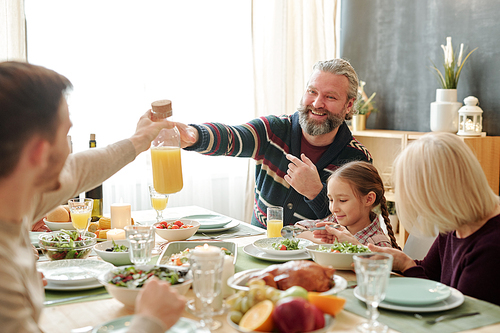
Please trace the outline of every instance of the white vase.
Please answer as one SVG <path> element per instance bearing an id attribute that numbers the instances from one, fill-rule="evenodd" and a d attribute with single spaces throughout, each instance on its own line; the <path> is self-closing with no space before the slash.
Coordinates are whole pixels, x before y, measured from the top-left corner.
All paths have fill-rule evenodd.
<path id="1" fill-rule="evenodd" d="M 457 133 L 458 129 L 458 111 L 463 104 L 457 101 L 457 89 L 436 89 L 436 101 L 431 103 L 430 125 L 431 131 L 438 132 L 444 132 Z"/>

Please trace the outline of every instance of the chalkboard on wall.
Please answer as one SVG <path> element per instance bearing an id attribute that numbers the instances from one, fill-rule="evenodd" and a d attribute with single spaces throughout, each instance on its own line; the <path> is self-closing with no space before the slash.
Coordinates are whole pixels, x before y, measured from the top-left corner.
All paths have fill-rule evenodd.
<path id="1" fill-rule="evenodd" d="M 429 132 L 430 128 L 430 103 L 435 101 L 435 92 L 440 86 L 430 68 L 433 61 L 442 72 L 443 54 L 441 46 L 446 44 L 446 37 L 451 36 L 455 51 L 463 42 L 467 53 L 478 46 L 463 68 L 458 85 L 458 101 L 463 103 L 463 99 L 468 96 L 476 96 L 479 100 L 479 105 L 483 110 L 483 130 L 489 135 L 500 136 L 500 19 L 500 0 L 430 0 L 408 1 L 386 0 L 342 0 L 341 9 L 341 28 L 340 55 L 351 62 L 361 80 L 366 82 L 365 90 L 369 96 L 373 92 L 377 93 L 375 100 L 379 112 L 369 116 L 366 128 Z"/>

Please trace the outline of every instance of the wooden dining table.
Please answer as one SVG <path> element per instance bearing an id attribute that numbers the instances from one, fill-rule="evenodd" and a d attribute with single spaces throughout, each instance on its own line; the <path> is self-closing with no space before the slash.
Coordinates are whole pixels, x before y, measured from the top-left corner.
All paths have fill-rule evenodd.
<path id="1" fill-rule="evenodd" d="M 134 314 L 132 310 L 127 308 L 121 303 L 113 298 L 100 300 L 90 301 L 82 301 L 75 303 L 45 307 L 40 318 L 40 327 L 44 332 L 51 333 L 67 333 L 75 329 L 90 326 L 94 327 L 117 318 Z M 343 310 L 336 317 L 332 326 L 329 328 L 328 332 L 356 332 L 356 327 L 367 319 L 345 310 Z M 197 206 L 167 208 L 164 214 L 164 218 L 178 218 L 182 216 L 197 214 L 217 214 Z M 232 238 L 224 238 L 224 241 L 233 242 L 239 247 L 248 245 L 259 239 L 266 237 L 265 234 Z M 134 220 L 140 223 L 154 220 L 155 215 L 154 211 L 143 211 L 141 212 L 133 212 Z M 232 332 L 237 332 L 228 323 L 226 318 L 227 314 L 213 317 L 222 323 L 222 327 L 214 331 L 219 333 Z M 472 332 L 500 332 L 500 323 L 482 327 L 469 331 Z M 356 277 L 354 271 L 339 270 L 334 273 L 344 278 L 348 281 L 355 281 Z M 188 311 L 184 311 L 183 317 L 195 320 L 200 320 Z M 191 288 L 186 295 L 187 300 L 194 298 L 194 294 Z M 159 244 L 166 242 L 165 240 L 157 236 L 156 241 Z M 411 327 L 408 327 L 408 332 L 412 332 Z M 258 230 L 259 228 L 247 225 Z M 389 332 L 397 332 L 390 329 Z M 268 264 L 274 264 L 272 261 Z"/>

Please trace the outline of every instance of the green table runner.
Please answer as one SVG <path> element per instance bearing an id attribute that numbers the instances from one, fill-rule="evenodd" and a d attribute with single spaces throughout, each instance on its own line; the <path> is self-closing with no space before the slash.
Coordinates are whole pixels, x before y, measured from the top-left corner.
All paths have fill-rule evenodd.
<path id="1" fill-rule="evenodd" d="M 463 331 L 490 325 L 500 322 L 500 307 L 490 303 L 465 296 L 465 301 L 461 306 L 450 310 L 431 313 L 420 313 L 424 319 L 416 319 L 413 312 L 401 312 L 382 309 L 379 309 L 380 315 L 378 321 L 387 325 L 392 329 L 402 332 L 430 332 L 449 333 Z M 347 299 L 344 310 L 354 313 L 365 318 L 368 317 L 365 303 L 358 300 L 353 293 L 353 289 L 346 289 L 337 295 Z M 468 313 L 471 312 L 480 312 L 480 315 L 444 321 L 433 325 L 426 324 L 426 320 L 433 319 L 445 314 L 451 314 Z"/>

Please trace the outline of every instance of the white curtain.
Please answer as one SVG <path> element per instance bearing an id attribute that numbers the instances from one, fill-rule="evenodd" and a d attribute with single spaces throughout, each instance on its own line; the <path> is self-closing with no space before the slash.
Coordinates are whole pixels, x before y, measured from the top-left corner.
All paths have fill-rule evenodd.
<path id="1" fill-rule="evenodd" d="M 26 61 L 26 37 L 24 13 L 24 0 L 0 0 L 0 61 L 14 60 L 19 61 Z"/>
<path id="2" fill-rule="evenodd" d="M 255 116 L 290 114 L 295 112 L 299 103 L 312 70 L 312 66 L 318 61 L 336 58 L 337 50 L 337 0 L 298 0 L 294 1 L 280 0 L 271 1 L 263 0 L 252 0 L 252 22 L 255 101 Z M 250 163 L 247 185 L 247 204 L 245 208 L 245 216 L 250 219 L 253 209 L 253 194 L 254 174 L 254 164 Z"/>
<path id="3" fill-rule="evenodd" d="M 151 102 L 160 99 L 171 99 L 173 103 L 173 119 L 186 123 L 217 121 L 236 125 L 252 119 L 254 112 L 253 102 L 250 1 L 215 0 L 177 1 L 146 0 L 140 1 L 95 0 L 81 1 L 50 0 L 26 0 L 26 9 L 29 62 L 53 69 L 68 77 L 75 87 L 69 98 L 70 115 L 74 126 L 70 131 L 75 152 L 88 148 L 89 134 L 95 132 L 98 148 L 133 134 L 138 119 L 149 108 Z M 180 192 L 170 196 L 169 207 L 196 205 L 243 220 L 247 166 L 247 160 L 227 157 L 210 157 L 183 150 L 182 155 L 184 187 Z M 151 209 L 147 185 L 152 183 L 150 155 L 147 151 L 104 183 L 104 213 L 109 212 L 109 205 L 120 200 L 131 203 L 134 210 Z"/>

